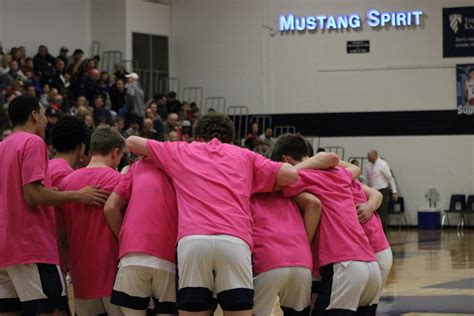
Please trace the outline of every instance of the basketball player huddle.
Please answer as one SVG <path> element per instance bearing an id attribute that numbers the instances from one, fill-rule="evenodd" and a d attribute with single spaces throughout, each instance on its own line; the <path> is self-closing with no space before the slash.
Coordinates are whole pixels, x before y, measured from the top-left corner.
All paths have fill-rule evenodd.
<path id="1" fill-rule="evenodd" d="M 360 174 L 358 167 L 342 161 L 333 153 L 313 154 L 305 139 L 298 135 L 286 134 L 279 137 L 273 149 L 271 160 L 245 149 L 233 145 L 234 127 L 229 118 L 218 113 L 201 117 L 195 129 L 196 143 L 162 142 L 135 137 L 124 140 L 118 132 L 108 127 L 97 128 L 90 137 L 82 121 L 73 117 L 62 117 L 53 135 L 53 145 L 57 152 L 55 159 L 47 161 L 47 148 L 43 140 L 46 121 L 43 107 L 33 97 L 19 96 L 10 103 L 8 112 L 15 130 L 0 146 L 0 315 L 65 315 L 68 309 L 64 276 L 69 271 L 73 282 L 75 315 L 139 315 L 152 314 L 211 315 L 217 302 L 227 316 L 269 316 L 278 298 L 284 315 L 374 315 L 392 263 L 392 254 L 376 210 L 383 199 L 380 193 L 361 184 L 357 179 Z M 116 171 L 125 148 L 142 158 L 135 162 L 124 175 Z"/>

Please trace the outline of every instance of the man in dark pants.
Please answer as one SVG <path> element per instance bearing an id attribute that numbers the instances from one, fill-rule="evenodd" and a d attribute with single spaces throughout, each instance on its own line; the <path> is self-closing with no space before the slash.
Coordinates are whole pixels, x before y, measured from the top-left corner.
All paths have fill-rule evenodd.
<path id="1" fill-rule="evenodd" d="M 369 187 L 374 188 L 381 192 L 383 196 L 383 200 L 381 205 L 379 209 L 377 210 L 382 221 L 384 228 L 385 232 L 388 224 L 388 210 L 390 195 L 390 190 L 392 193 L 392 197 L 394 201 L 398 201 L 398 195 L 396 186 L 395 181 L 389 167 L 388 163 L 383 160 L 379 158 L 378 154 L 376 150 L 373 149 L 368 152 L 367 156 L 369 161 L 367 164 L 366 178 L 368 182 Z"/>

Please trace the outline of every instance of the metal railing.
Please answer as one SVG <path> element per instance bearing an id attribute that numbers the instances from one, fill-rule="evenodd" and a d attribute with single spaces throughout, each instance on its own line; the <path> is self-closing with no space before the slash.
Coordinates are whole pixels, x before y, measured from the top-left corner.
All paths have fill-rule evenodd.
<path id="1" fill-rule="evenodd" d="M 192 103 L 192 102 L 196 103 L 198 107 L 202 107 L 203 95 L 203 88 L 201 87 L 186 87 L 184 88 L 183 89 L 182 96 L 180 97 L 182 101 Z"/>
<path id="2" fill-rule="evenodd" d="M 159 88 L 158 92 L 166 95 L 170 92 L 173 91 L 177 93 L 179 93 L 180 89 L 180 82 L 179 78 L 169 77 L 165 77 L 160 79 L 159 84 Z"/>
<path id="3" fill-rule="evenodd" d="M 249 120 L 249 124 L 257 123 L 262 132 L 263 133 L 266 129 L 267 128 L 271 128 L 272 126 L 272 117 L 268 115 L 253 115 L 255 116 L 250 116 Z"/>
<path id="4" fill-rule="evenodd" d="M 207 113 L 210 109 L 214 109 L 216 112 L 225 114 L 226 112 L 226 98 L 224 97 L 207 97 L 205 101 L 205 103 L 204 112 Z"/>
<path id="5" fill-rule="evenodd" d="M 324 148 L 326 152 L 330 152 L 335 153 L 340 157 L 340 159 L 344 160 L 345 156 L 345 151 L 344 147 L 338 146 L 326 146 L 322 148 Z"/>
<path id="6" fill-rule="evenodd" d="M 116 64 L 122 61 L 122 52 L 120 51 L 104 51 L 102 55 L 101 64 L 101 68 L 103 71 L 107 71 L 108 73 L 112 73 Z"/>
<path id="7" fill-rule="evenodd" d="M 249 111 L 247 106 L 231 106 L 227 108 L 227 114 L 231 119 L 234 125 L 236 138 L 236 142 L 238 145 L 242 145 L 242 140 L 246 133 L 248 129 L 248 113 Z"/>
<path id="8" fill-rule="evenodd" d="M 275 138 L 282 134 L 288 133 L 295 134 L 296 132 L 296 127 L 292 125 L 285 125 L 283 126 L 275 126 L 273 131 L 273 135 Z"/>

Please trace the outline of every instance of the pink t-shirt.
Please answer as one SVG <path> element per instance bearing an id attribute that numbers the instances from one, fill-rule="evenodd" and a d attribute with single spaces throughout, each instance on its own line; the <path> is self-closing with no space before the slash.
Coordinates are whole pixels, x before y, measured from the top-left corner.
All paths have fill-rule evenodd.
<path id="1" fill-rule="evenodd" d="M 175 263 L 176 259 L 176 245 L 178 220 L 176 200 L 176 195 L 171 181 L 164 172 L 158 169 L 150 158 L 145 158 L 135 163 L 113 191 L 127 201 L 128 205 L 120 233 L 119 252 L 120 258 L 130 253 L 144 253 Z"/>
<path id="2" fill-rule="evenodd" d="M 301 178 L 296 183 L 290 186 L 281 188 L 286 197 L 290 197 L 295 196 L 305 191 L 313 194 L 321 200 L 323 207 L 322 214 L 316 238 L 316 246 L 318 253 L 319 265 L 324 266 L 328 264 L 349 261 L 377 261 L 364 231 L 359 223 L 352 192 L 352 177 L 349 171 L 339 167 L 323 170 L 303 170 L 299 172 Z"/>
<path id="3" fill-rule="evenodd" d="M 273 191 L 277 175 L 281 165 L 248 150 L 233 145 L 220 143 L 216 138 L 208 143 L 200 142 L 194 142 L 190 144 L 183 142 L 160 142 L 149 140 L 147 145 L 150 156 L 158 167 L 164 170 L 173 181 L 176 190 L 178 209 L 178 240 L 188 235 L 230 235 L 244 240 L 252 250 L 253 244 L 251 222 L 250 198 L 253 193 Z"/>
<path id="4" fill-rule="evenodd" d="M 88 206 L 78 203 L 66 203 L 62 207 L 69 248 L 69 265 L 74 288 L 74 297 L 81 299 L 91 299 L 110 296 L 111 294 L 117 271 L 118 257 L 118 243 L 108 225 L 103 212 L 103 208 L 94 206 Z M 60 190 L 78 190 L 88 186 L 95 186 L 103 190 L 111 192 L 121 179 L 121 174 L 110 168 L 83 168 L 77 170 L 62 180 Z"/>
<path id="5" fill-rule="evenodd" d="M 67 175 L 71 174 L 74 170 L 65 159 L 59 158 L 49 160 L 48 167 L 48 176 L 51 182 L 51 186 L 54 188 L 58 188 L 61 182 Z M 55 207 L 55 213 L 57 229 L 60 230 L 64 230 L 64 221 L 60 207 Z M 60 266 L 63 272 L 67 272 L 67 258 L 65 258 L 59 252 L 60 258 Z"/>
<path id="6" fill-rule="evenodd" d="M 382 223 L 378 214 L 375 211 L 373 214 L 362 226 L 369 240 L 370 245 L 375 253 L 382 251 L 390 247 L 389 243 L 384 233 Z M 367 201 L 367 197 L 359 180 L 354 180 L 352 184 L 352 188 L 355 202 L 357 204 L 363 203 Z"/>
<path id="7" fill-rule="evenodd" d="M 0 143 L 0 267 L 2 268 L 13 265 L 35 263 L 59 264 L 54 207 L 48 206 L 31 207 L 25 201 L 23 193 L 23 187 L 31 183 L 39 181 L 46 187 L 51 187 L 47 176 L 48 168 L 48 154 L 46 145 L 43 139 L 36 135 L 26 132 L 15 132 Z"/>
<path id="8" fill-rule="evenodd" d="M 304 267 L 312 270 L 312 256 L 304 225 L 303 219 L 298 208 L 292 199 L 287 199 L 276 193 L 254 194 L 251 200 L 251 207 L 253 219 L 253 238 L 254 242 L 253 255 L 253 265 L 254 275 L 278 268 L 287 267 Z"/>

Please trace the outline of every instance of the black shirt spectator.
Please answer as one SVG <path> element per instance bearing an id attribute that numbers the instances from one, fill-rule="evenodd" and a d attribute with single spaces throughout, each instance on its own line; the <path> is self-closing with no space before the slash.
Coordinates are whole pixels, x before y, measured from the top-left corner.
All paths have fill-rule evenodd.
<path id="1" fill-rule="evenodd" d="M 59 59 L 63 61 L 64 63 L 64 69 L 67 69 L 68 65 L 68 53 L 69 51 L 67 47 L 62 47 L 60 50 L 60 52 L 56 59 Z"/>
<path id="2" fill-rule="evenodd" d="M 99 93 L 99 89 L 97 81 L 98 80 L 100 75 L 98 71 L 95 69 L 88 73 L 83 76 L 80 83 L 79 91 L 79 95 L 84 95 L 90 104 L 94 104 L 94 100 L 95 96 Z"/>
<path id="3" fill-rule="evenodd" d="M 111 112 L 105 108 L 105 100 L 103 96 L 98 94 L 95 98 L 94 103 L 95 107 L 93 113 L 94 122 L 96 126 L 99 126 L 99 124 L 104 123 L 111 126 L 113 123 L 113 118 Z"/>
<path id="4" fill-rule="evenodd" d="M 49 54 L 46 46 L 42 45 L 38 47 L 38 52 L 33 59 L 34 66 L 34 70 L 35 74 L 41 78 L 41 82 L 46 82 L 50 79 L 54 72 L 54 68 L 55 58 Z"/>
<path id="5" fill-rule="evenodd" d="M 177 97 L 177 96 L 175 92 L 171 91 L 168 96 L 167 109 L 168 113 L 174 113 L 179 114 L 181 109 L 181 102 L 175 98 Z"/>
<path id="6" fill-rule="evenodd" d="M 125 84 L 125 81 L 122 79 L 117 79 L 115 84 L 111 86 L 110 92 L 111 108 L 111 109 L 117 113 L 119 113 L 121 109 L 125 107 L 127 100 L 127 92 Z"/>
<path id="7" fill-rule="evenodd" d="M 47 145 L 51 144 L 51 137 L 53 133 L 55 125 L 56 125 L 60 114 L 58 111 L 50 107 L 50 108 L 47 109 L 45 115 L 46 113 L 47 120 L 48 122 L 45 131 L 45 138 Z"/>
<path id="8" fill-rule="evenodd" d="M 69 86 L 70 85 L 66 82 L 65 75 L 65 64 L 63 60 L 64 59 L 57 58 L 55 62 L 55 70 L 53 75 L 51 79 L 51 86 L 54 87 L 58 90 L 60 94 L 65 94 L 66 90 Z"/>

